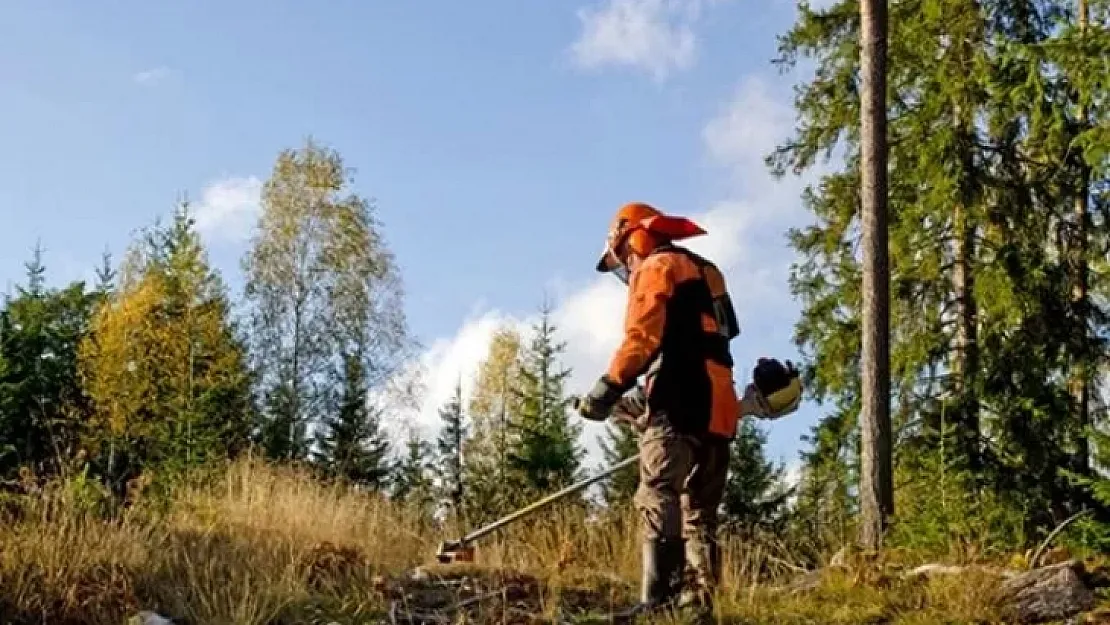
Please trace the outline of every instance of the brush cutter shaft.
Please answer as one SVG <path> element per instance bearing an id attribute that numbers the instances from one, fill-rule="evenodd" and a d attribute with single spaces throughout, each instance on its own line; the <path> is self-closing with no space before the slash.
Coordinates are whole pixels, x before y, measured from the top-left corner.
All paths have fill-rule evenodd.
<path id="1" fill-rule="evenodd" d="M 520 518 L 538 510 L 558 500 L 583 489 L 601 480 L 626 467 L 636 463 L 639 459 L 639 453 L 620 462 L 606 470 L 598 474 L 567 487 L 504 517 L 488 525 L 473 531 L 459 540 L 459 544 L 465 545 L 482 537 Z"/>

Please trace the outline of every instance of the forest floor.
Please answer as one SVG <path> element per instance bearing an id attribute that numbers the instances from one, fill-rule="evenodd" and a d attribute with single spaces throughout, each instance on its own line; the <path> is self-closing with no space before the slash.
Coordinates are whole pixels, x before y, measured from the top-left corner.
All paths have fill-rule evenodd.
<path id="1" fill-rule="evenodd" d="M 147 610 L 180 625 L 256 625 L 402 623 L 541 623 L 610 622 L 609 615 L 632 606 L 638 593 L 639 543 L 631 515 L 601 521 L 578 518 L 573 511 L 554 511 L 533 522 L 516 525 L 480 548 L 476 564 L 434 565 L 435 548 L 446 536 L 416 521 L 416 516 L 366 495 L 326 487 L 296 472 L 243 462 L 212 486 L 182 489 L 157 502 L 140 500 L 110 522 L 95 511 L 102 502 L 88 486 L 72 481 L 62 487 L 0 501 L 0 624 L 105 625 L 144 621 L 137 616 Z M 718 621 L 733 623 L 902 623 L 1004 623 L 998 595 L 1000 563 L 983 562 L 931 575 L 909 573 L 927 560 L 904 553 L 889 553 L 880 560 L 840 555 L 815 572 L 801 570 L 783 545 L 729 541 L 724 548 L 724 577 L 718 601 Z M 1062 622 L 1110 623 L 1110 563 L 1090 559 L 1074 567 L 1093 594 L 1087 612 Z"/>

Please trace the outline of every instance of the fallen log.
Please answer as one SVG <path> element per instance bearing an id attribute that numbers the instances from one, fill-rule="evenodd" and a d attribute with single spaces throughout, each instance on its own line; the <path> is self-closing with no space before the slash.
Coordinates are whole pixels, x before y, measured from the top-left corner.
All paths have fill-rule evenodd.
<path id="1" fill-rule="evenodd" d="M 1093 608 L 1095 604 L 1094 594 L 1082 579 L 1082 564 L 1075 560 L 1065 562 L 1025 572 L 1002 583 L 997 590 L 996 599 L 1003 616 L 1008 622 L 1027 623 L 1038 623 L 1064 620 Z"/>
<path id="2" fill-rule="evenodd" d="M 929 577 L 945 575 L 958 575 L 970 572 L 984 573 L 997 576 L 1006 579 L 1012 579 L 1022 575 L 1020 571 L 980 565 L 961 566 L 957 565 L 947 565 L 936 563 L 922 565 L 901 574 L 901 578 L 905 580 L 922 577 Z"/>

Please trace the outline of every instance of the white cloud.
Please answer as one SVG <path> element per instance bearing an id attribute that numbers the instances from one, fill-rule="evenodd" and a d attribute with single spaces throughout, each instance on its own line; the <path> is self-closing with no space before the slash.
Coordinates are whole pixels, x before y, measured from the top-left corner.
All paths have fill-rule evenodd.
<path id="1" fill-rule="evenodd" d="M 789 133 L 793 115 L 790 107 L 785 105 L 781 97 L 775 97 L 765 80 L 757 76 L 751 76 L 742 81 L 735 90 L 732 97 L 718 112 L 717 116 L 703 128 L 702 137 L 707 153 L 714 162 L 728 170 L 731 180 L 734 184 L 747 186 L 758 185 L 764 187 L 775 184 L 768 172 L 764 160 Z"/>
<path id="2" fill-rule="evenodd" d="M 569 51 L 573 60 L 580 68 L 593 70 L 608 66 L 627 67 L 646 72 L 659 82 L 666 80 L 672 73 L 690 68 L 696 59 L 697 39 L 692 29 L 706 0 L 605 0 L 605 4 L 599 7 L 579 9 L 578 15 L 582 28 L 579 38 L 570 46 Z"/>
<path id="3" fill-rule="evenodd" d="M 782 479 L 783 483 L 788 487 L 793 487 L 798 485 L 802 481 L 804 466 L 802 462 L 795 460 L 786 464 Z"/>
<path id="4" fill-rule="evenodd" d="M 415 421 L 407 424 L 429 438 L 438 428 L 438 410 L 454 396 L 457 385 L 461 383 L 464 397 L 470 396 L 479 364 L 486 356 L 491 338 L 495 331 L 507 324 L 519 324 L 523 332 L 526 321 L 496 310 L 475 313 L 463 322 L 459 330 L 453 337 L 437 339 L 427 348 L 414 365 L 404 372 L 403 377 L 419 376 L 421 389 L 420 400 L 414 415 L 405 415 L 405 419 L 415 416 Z"/>
<path id="5" fill-rule="evenodd" d="M 197 230 L 211 240 L 240 241 L 246 239 L 256 223 L 260 210 L 260 196 L 263 183 L 258 177 L 230 177 L 210 183 L 202 191 L 201 198 L 193 207 Z"/>
<path id="6" fill-rule="evenodd" d="M 160 83 L 170 75 L 171 71 L 168 67 L 162 66 L 157 67 L 137 72 L 132 77 L 133 81 L 141 85 L 151 86 Z"/>

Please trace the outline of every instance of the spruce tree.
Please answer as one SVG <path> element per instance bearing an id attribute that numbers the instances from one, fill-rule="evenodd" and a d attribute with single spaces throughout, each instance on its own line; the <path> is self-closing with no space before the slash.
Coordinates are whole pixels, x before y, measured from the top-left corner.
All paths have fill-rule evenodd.
<path id="1" fill-rule="evenodd" d="M 385 486 L 390 472 L 389 461 L 389 443 L 382 431 L 379 414 L 375 408 L 369 405 L 364 368 L 359 353 L 349 353 L 344 356 L 344 381 L 342 391 L 331 414 L 324 417 L 322 430 L 317 435 L 316 463 L 328 477 L 341 479 L 371 490 L 380 490 Z"/>
<path id="2" fill-rule="evenodd" d="M 309 456 L 311 448 L 307 434 L 307 423 L 294 418 L 295 413 L 293 407 L 295 400 L 291 385 L 287 380 L 275 384 L 263 390 L 262 405 L 255 427 L 255 442 L 262 450 L 265 457 L 275 459 L 304 458 Z"/>
<path id="3" fill-rule="evenodd" d="M 581 424 L 570 420 L 569 399 L 564 392 L 564 385 L 571 371 L 561 367 L 558 358 L 566 346 L 555 338 L 556 327 L 551 323 L 551 308 L 546 304 L 541 310 L 540 320 L 534 327 L 532 340 L 522 355 L 520 378 L 520 414 L 517 423 L 513 424 L 517 437 L 508 459 L 509 464 L 523 482 L 528 495 L 534 496 L 540 493 L 546 493 L 570 484 L 578 477 L 582 452 L 578 443 Z"/>
<path id="4" fill-rule="evenodd" d="M 726 486 L 722 504 L 723 520 L 730 528 L 730 532 L 751 533 L 759 529 L 771 531 L 781 529 L 785 520 L 786 504 L 793 491 L 783 483 L 783 468 L 767 460 L 764 454 L 766 435 L 751 419 L 743 419 L 738 427 L 737 436 L 730 446 L 730 456 Z"/>
<path id="5" fill-rule="evenodd" d="M 599 441 L 607 467 L 612 466 L 639 453 L 638 435 L 631 427 L 610 423 L 606 425 L 605 438 Z M 613 475 L 601 483 L 602 498 L 608 507 L 614 509 L 630 503 L 639 485 L 639 473 L 636 467 L 631 467 Z"/>
<path id="6" fill-rule="evenodd" d="M 101 264 L 95 271 L 97 278 L 97 282 L 95 286 L 95 292 L 103 298 L 110 296 L 114 289 L 117 276 L 117 272 L 112 263 L 112 256 L 106 248 L 101 257 Z"/>
<path id="7" fill-rule="evenodd" d="M 1079 464 L 1083 411 L 1064 381 L 1080 354 L 1096 359 L 1100 348 L 1084 352 L 1083 327 L 1102 327 L 1089 297 L 1081 315 L 1073 297 L 1079 262 L 1067 263 L 1066 225 L 1081 222 L 1074 209 L 1082 171 L 1068 161 L 1081 153 L 1073 119 L 1076 109 L 1063 58 L 1045 59 L 1070 47 L 1056 17 L 1066 14 L 1067 3 L 1016 4 L 950 2 L 892 2 L 889 44 L 889 215 L 891 290 L 891 364 L 896 454 L 911 459 L 943 447 L 950 467 L 972 471 L 972 497 L 988 482 L 1016 510 L 1030 510 L 1030 527 L 1048 527 L 1080 503 L 1082 497 L 1061 478 L 1060 468 Z M 829 436 L 857 436 L 853 422 L 860 408 L 861 267 L 857 259 L 862 139 L 853 127 L 860 116 L 858 4 L 842 2 L 818 11 L 803 7 L 797 24 L 781 39 L 782 62 L 789 65 L 806 56 L 818 62 L 815 74 L 797 93 L 798 131 L 770 158 L 777 174 L 803 171 L 834 150 L 844 153 L 842 166 L 806 190 L 802 200 L 816 218 L 814 226 L 791 231 L 790 241 L 800 254 L 790 281 L 804 308 L 795 334 L 809 364 L 806 373 L 812 395 L 831 404 L 813 460 L 831 468 L 831 452 L 857 454 L 849 439 L 831 445 Z M 1086 67 L 1086 89 L 1098 84 L 1094 48 L 1076 44 L 1067 53 L 1075 68 Z M 849 470 L 837 478 L 838 492 L 854 492 L 857 478 Z M 1097 220 L 1089 220 L 1086 241 L 1099 241 Z M 853 467 L 857 458 L 835 458 L 835 462 Z"/>
<path id="8" fill-rule="evenodd" d="M 858 435 L 854 434 L 858 409 L 850 405 L 832 412 L 811 429 L 811 433 L 802 437 L 801 441 L 810 447 L 801 454 L 802 465 L 801 478 L 795 489 L 796 498 L 792 514 L 794 522 L 800 525 L 800 535 L 810 536 L 816 550 L 831 546 L 835 548 L 849 540 L 855 514 L 858 508 L 855 486 L 858 482 L 856 464 Z"/>
<path id="9" fill-rule="evenodd" d="M 461 380 L 456 385 L 455 394 L 444 407 L 440 409 L 441 428 L 437 443 L 437 471 L 441 496 L 448 501 L 452 512 L 457 515 L 461 514 L 466 493 L 465 488 L 463 445 L 467 435 L 467 428 L 463 411 Z"/>
<path id="10" fill-rule="evenodd" d="M 412 433 L 406 441 L 404 453 L 395 465 L 391 482 L 391 496 L 398 501 L 408 503 L 430 514 L 434 505 L 434 483 L 432 478 L 434 453 L 431 446 L 416 433 Z"/>
<path id="11" fill-rule="evenodd" d="M 96 305 L 96 294 L 85 290 L 83 282 L 76 282 L 62 289 L 47 288 L 41 247 L 36 247 L 32 260 L 27 265 L 27 285 L 18 287 L 15 296 L 7 298 L 0 310 L 0 474 L 9 475 L 18 467 L 26 467 L 40 474 L 55 474 L 64 469 L 66 462 L 76 450 L 76 440 L 88 415 L 88 401 L 80 386 L 77 373 L 77 352 Z"/>

